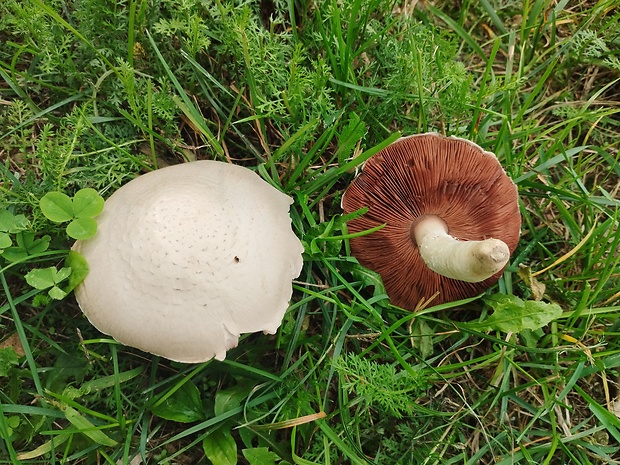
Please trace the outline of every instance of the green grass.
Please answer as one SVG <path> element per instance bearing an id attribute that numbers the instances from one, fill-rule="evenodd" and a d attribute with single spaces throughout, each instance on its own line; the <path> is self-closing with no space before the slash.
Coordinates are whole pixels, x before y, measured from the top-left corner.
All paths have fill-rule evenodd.
<path id="1" fill-rule="evenodd" d="M 0 5 L 0 207 L 28 220 L 19 231 L 4 231 L 15 245 L 20 235 L 22 260 L 0 260 L 0 463 L 307 464 L 610 464 L 620 456 L 620 324 L 620 142 L 620 1 L 543 1 L 420 2 L 415 10 L 387 1 L 202 1 L 5 0 Z M 255 169 L 269 182 L 293 197 L 292 223 L 307 249 L 303 273 L 294 283 L 294 298 L 277 335 L 246 335 L 225 361 L 186 366 L 121 346 L 89 325 L 71 296 L 57 301 L 26 283 L 25 276 L 32 268 L 62 267 L 71 243 L 63 226 L 50 222 L 39 209 L 39 199 L 52 190 L 72 195 L 83 188 L 95 188 L 104 198 L 124 183 L 147 170 L 192 159 L 223 159 Z M 477 330 L 469 322 L 485 318 L 492 310 L 482 298 L 427 308 L 415 313 L 390 306 L 378 276 L 360 267 L 349 252 L 339 198 L 360 164 L 398 136 L 433 131 L 465 137 L 494 152 L 519 188 L 523 221 L 521 241 L 503 278 L 488 292 L 558 303 L 564 312 L 544 328 L 511 333 Z"/>

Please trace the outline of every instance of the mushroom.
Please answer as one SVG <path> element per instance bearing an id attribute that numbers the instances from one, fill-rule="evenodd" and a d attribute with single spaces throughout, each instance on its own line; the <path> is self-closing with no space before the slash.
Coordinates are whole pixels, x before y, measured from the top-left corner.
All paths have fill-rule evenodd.
<path id="1" fill-rule="evenodd" d="M 367 206 L 368 212 L 348 222 L 349 232 L 357 233 L 385 224 L 381 230 L 350 239 L 351 251 L 362 265 L 379 273 L 392 303 L 400 307 L 412 310 L 438 293 L 432 303 L 437 304 L 478 295 L 498 280 L 518 242 L 520 231 L 520 219 L 517 188 L 504 171 L 495 155 L 464 139 L 428 133 L 401 138 L 378 153 L 364 163 L 362 171 L 346 190 L 342 199 L 343 211 L 348 214 Z"/>
<path id="2" fill-rule="evenodd" d="M 274 334 L 280 325 L 292 294 L 292 280 L 301 273 L 303 246 L 292 230 L 289 212 L 292 199 L 270 185 L 248 168 L 216 161 L 197 161 L 156 170 L 130 181 L 107 199 L 103 212 L 98 218 L 98 232 L 94 238 L 76 242 L 73 249 L 86 257 L 90 273 L 74 292 L 81 309 L 95 327 L 122 343 L 176 361 L 192 363 L 225 358 L 227 350 L 237 345 L 240 334 L 261 331 Z"/>

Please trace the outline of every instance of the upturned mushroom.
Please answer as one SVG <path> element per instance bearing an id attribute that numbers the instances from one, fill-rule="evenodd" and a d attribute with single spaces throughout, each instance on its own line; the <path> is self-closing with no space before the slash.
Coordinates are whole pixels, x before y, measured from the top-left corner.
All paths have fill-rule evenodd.
<path id="1" fill-rule="evenodd" d="M 352 253 L 362 265 L 380 274 L 392 303 L 400 307 L 413 310 L 421 302 L 438 294 L 432 304 L 437 304 L 478 295 L 498 280 L 519 240 L 520 220 L 517 188 L 504 171 L 495 155 L 464 139 L 428 133 L 401 138 L 365 162 L 360 174 L 345 191 L 342 201 L 343 209 L 347 214 L 368 206 L 368 212 L 348 223 L 350 233 L 356 233 L 384 224 L 381 230 L 350 239 Z"/>
<path id="2" fill-rule="evenodd" d="M 95 327 L 124 344 L 177 361 L 190 363 L 225 358 L 227 350 L 237 345 L 240 334 L 261 331 L 275 333 L 281 322 L 292 294 L 292 280 L 301 272 L 303 246 L 292 230 L 289 212 L 292 199 L 270 185 L 249 169 L 217 161 L 198 161 L 160 169 L 138 177 L 119 189 L 106 201 L 103 213 L 98 218 L 98 233 L 93 239 L 76 242 L 73 248 L 86 257 L 90 273 L 74 292 L 81 309 Z"/>

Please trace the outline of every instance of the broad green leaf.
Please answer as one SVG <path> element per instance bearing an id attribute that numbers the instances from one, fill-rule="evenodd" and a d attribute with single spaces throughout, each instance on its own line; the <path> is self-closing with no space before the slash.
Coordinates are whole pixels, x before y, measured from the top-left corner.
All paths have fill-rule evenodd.
<path id="1" fill-rule="evenodd" d="M 94 219 L 85 217 L 83 218 L 78 218 L 70 222 L 66 229 L 67 234 L 74 239 L 80 240 L 84 240 L 88 239 L 92 237 L 96 234 L 97 228 L 97 223 Z"/>
<path id="2" fill-rule="evenodd" d="M 0 210 L 0 231 L 8 232 L 12 226 L 13 225 L 14 217 L 12 213 L 5 209 L 1 209 L 3 210 Z"/>
<path id="3" fill-rule="evenodd" d="M 84 256 L 79 253 L 75 251 L 71 250 L 68 255 L 65 261 L 66 265 L 71 268 L 72 272 L 69 278 L 69 286 L 65 290 L 67 293 L 70 292 L 85 279 L 89 271 L 88 264 Z"/>
<path id="4" fill-rule="evenodd" d="M 80 189 L 74 196 L 73 201 L 73 213 L 76 218 L 91 218 L 100 214 L 104 206 L 104 200 L 95 189 L 89 188 Z"/>
<path id="5" fill-rule="evenodd" d="M 203 449 L 207 458 L 210 460 L 213 465 L 237 465 L 237 445 L 235 440 L 229 430 L 221 428 L 214 431 L 203 439 Z"/>
<path id="6" fill-rule="evenodd" d="M 7 231 L 10 233 L 16 233 L 25 230 L 28 226 L 29 222 L 27 218 L 23 215 L 19 214 L 14 216 L 14 219 L 12 227 Z"/>
<path id="7" fill-rule="evenodd" d="M 23 215 L 14 215 L 6 209 L 2 209 L 4 210 L 0 210 L 0 231 L 7 233 L 16 233 L 23 230 L 27 227 L 28 223 L 27 218 Z"/>
<path id="8" fill-rule="evenodd" d="M 63 281 L 68 278 L 71 274 L 73 270 L 69 267 L 62 267 L 56 274 L 55 279 L 55 283 L 57 284 Z"/>
<path id="9" fill-rule="evenodd" d="M 52 299 L 57 300 L 61 300 L 65 298 L 67 294 L 67 293 L 57 286 L 53 286 L 48 292 L 48 294 Z"/>
<path id="10" fill-rule="evenodd" d="M 111 447 L 116 445 L 118 443 L 104 433 L 76 410 L 71 407 L 67 406 L 64 410 L 66 419 L 81 433 L 85 435 L 98 444 Z"/>
<path id="11" fill-rule="evenodd" d="M 187 381 L 174 393 L 159 404 L 155 403 L 151 410 L 156 415 L 165 419 L 185 423 L 203 420 L 205 418 L 199 390 L 191 381 Z"/>
<path id="12" fill-rule="evenodd" d="M 239 384 L 227 389 L 217 391 L 215 398 L 214 413 L 217 416 L 222 415 L 231 410 L 239 406 L 242 400 L 246 398 L 254 387 L 251 383 L 246 385 L 242 384 Z"/>
<path id="13" fill-rule="evenodd" d="M 250 465 L 275 465 L 277 460 L 279 460 L 278 455 L 271 451 L 266 447 L 256 447 L 258 448 L 245 449 L 242 451 L 244 456 L 248 461 Z"/>
<path id="14" fill-rule="evenodd" d="M 12 241 L 9 235 L 3 232 L 0 232 L 0 254 L 2 250 L 7 248 L 11 246 L 12 245 Z"/>
<path id="15" fill-rule="evenodd" d="M 66 279 L 71 275 L 71 268 L 67 267 L 60 268 L 62 270 L 57 270 L 55 266 L 41 269 L 35 269 L 26 274 L 25 278 L 28 284 L 37 289 L 43 290 L 52 287 Z M 67 294 L 58 289 L 49 295 L 52 297 L 59 300 L 63 298 Z M 59 291 L 63 293 L 62 297 L 58 298 L 51 294 L 60 295 Z"/>
<path id="16" fill-rule="evenodd" d="M 4 258 L 10 261 L 18 261 L 43 252 L 49 248 L 50 236 L 44 236 L 38 239 L 34 239 L 34 233 L 22 231 L 22 232 L 16 234 L 17 247 L 8 247 L 2 254 Z"/>
<path id="17" fill-rule="evenodd" d="M 30 233 L 31 235 L 25 243 L 24 242 L 25 248 L 29 255 L 35 255 L 41 253 L 45 251 L 49 248 L 49 244 L 51 239 L 49 235 L 47 235 L 35 240 L 34 238 L 34 234 Z M 27 233 L 19 233 L 24 235 Z"/>
<path id="18" fill-rule="evenodd" d="M 43 290 L 51 287 L 56 285 L 55 278 L 57 271 L 56 267 L 52 266 L 47 268 L 37 269 L 32 270 L 25 275 L 26 282 L 31 286 L 37 289 Z"/>
<path id="19" fill-rule="evenodd" d="M 513 295 L 507 295 L 497 294 L 484 299 L 487 304 L 493 308 L 494 312 L 485 321 L 479 322 L 472 322 L 466 323 L 467 327 L 481 331 L 498 330 L 505 332 L 513 332 L 517 333 L 526 329 L 533 330 L 541 328 L 561 316 L 562 310 L 560 306 L 554 303 L 547 303 L 539 301 L 525 301 Z"/>
<path id="20" fill-rule="evenodd" d="M 16 235 L 16 240 L 17 246 L 27 251 L 30 247 L 34 241 L 34 233 L 32 232 L 22 232 Z"/>
<path id="21" fill-rule="evenodd" d="M 70 197 L 61 192 L 49 192 L 41 198 L 39 205 L 42 212 L 49 220 L 59 223 L 69 221 L 74 218 L 74 214 L 73 203 Z"/>
<path id="22" fill-rule="evenodd" d="M 16 262 L 27 258 L 28 254 L 25 250 L 19 247 L 9 247 L 2 252 L 2 257 L 11 262 Z"/>

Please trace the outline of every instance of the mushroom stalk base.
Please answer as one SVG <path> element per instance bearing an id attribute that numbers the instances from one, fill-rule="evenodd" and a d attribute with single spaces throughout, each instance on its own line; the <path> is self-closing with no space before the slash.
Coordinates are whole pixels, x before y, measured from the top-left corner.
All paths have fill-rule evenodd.
<path id="1" fill-rule="evenodd" d="M 421 256 L 428 267 L 435 272 L 446 277 L 467 282 L 478 282 L 486 280 L 501 270 L 507 264 L 510 254 L 509 248 L 503 241 L 496 239 L 488 239 L 480 241 L 460 241 L 449 235 L 446 223 L 439 217 L 432 215 L 421 217 L 411 228 L 411 237 L 417 245 Z"/>

